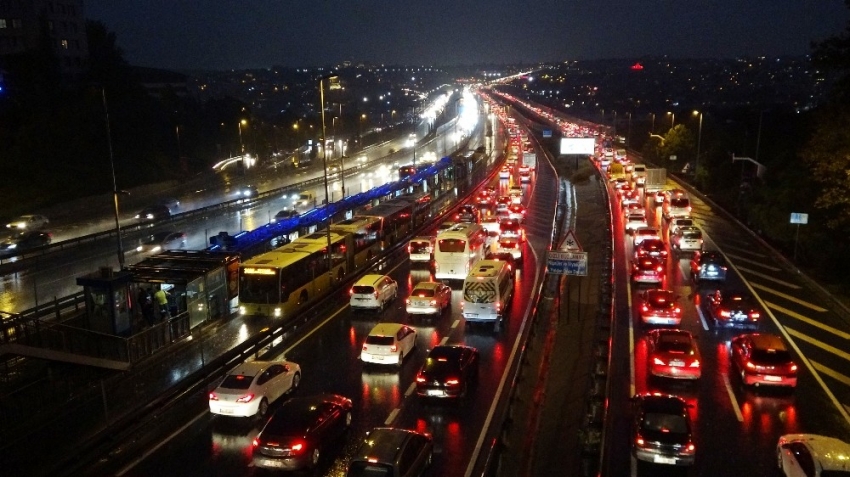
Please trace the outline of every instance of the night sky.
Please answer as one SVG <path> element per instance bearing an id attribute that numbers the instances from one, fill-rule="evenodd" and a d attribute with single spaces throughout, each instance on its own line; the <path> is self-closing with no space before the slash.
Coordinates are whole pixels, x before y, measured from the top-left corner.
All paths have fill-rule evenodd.
<path id="1" fill-rule="evenodd" d="M 347 60 L 410 65 L 445 65 L 531 62 L 583 59 L 631 58 L 646 55 L 685 58 L 797 55 L 810 53 L 810 42 L 843 32 L 850 17 L 850 12 L 842 0 L 512 0 L 440 0 L 418 1 L 369 0 L 85 0 L 86 17 L 100 21 L 117 34 L 118 42 L 130 64 L 171 69 L 238 69 L 281 65 L 295 67 L 327 65 Z"/>

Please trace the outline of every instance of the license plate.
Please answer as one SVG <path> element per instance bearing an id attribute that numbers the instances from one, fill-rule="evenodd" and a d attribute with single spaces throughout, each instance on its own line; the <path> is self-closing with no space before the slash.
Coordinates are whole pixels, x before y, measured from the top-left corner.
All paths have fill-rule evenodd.
<path id="1" fill-rule="evenodd" d="M 775 382 L 779 382 L 783 379 L 779 376 L 765 376 L 765 380 L 768 381 Z"/>
<path id="2" fill-rule="evenodd" d="M 440 390 L 428 390 L 426 394 L 429 396 L 444 396 L 445 394 L 445 392 Z"/>
<path id="3" fill-rule="evenodd" d="M 477 317 L 480 316 L 476 313 L 466 313 L 465 315 L 469 317 Z"/>
<path id="4" fill-rule="evenodd" d="M 668 457 L 657 455 L 655 456 L 654 457 L 654 462 L 657 463 L 662 464 L 675 465 L 676 461 L 676 459 L 672 457 Z"/>
<path id="5" fill-rule="evenodd" d="M 263 459 L 259 462 L 263 465 L 269 467 L 283 467 L 284 463 L 283 461 L 275 459 Z"/>
<path id="6" fill-rule="evenodd" d="M 680 360 L 674 360 L 670 362 L 670 364 L 671 366 L 678 367 L 684 366 L 684 362 Z"/>
<path id="7" fill-rule="evenodd" d="M 379 361 L 383 361 L 384 359 L 384 357 L 382 356 L 373 356 L 374 359 Z"/>
<path id="8" fill-rule="evenodd" d="M 220 408 L 219 411 L 222 414 L 233 414 L 233 409 L 227 408 Z"/>

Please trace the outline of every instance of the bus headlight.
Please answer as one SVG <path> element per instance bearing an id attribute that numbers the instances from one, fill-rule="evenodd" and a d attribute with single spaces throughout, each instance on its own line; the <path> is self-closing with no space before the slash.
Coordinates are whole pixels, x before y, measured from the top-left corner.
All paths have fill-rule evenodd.
<path id="1" fill-rule="evenodd" d="M 246 308 L 244 306 L 240 306 L 239 309 L 240 316 L 241 315 L 245 315 L 246 313 Z"/>
<path id="2" fill-rule="evenodd" d="M 274 315 L 275 317 L 279 317 L 282 316 L 282 311 L 280 307 L 274 309 Z"/>

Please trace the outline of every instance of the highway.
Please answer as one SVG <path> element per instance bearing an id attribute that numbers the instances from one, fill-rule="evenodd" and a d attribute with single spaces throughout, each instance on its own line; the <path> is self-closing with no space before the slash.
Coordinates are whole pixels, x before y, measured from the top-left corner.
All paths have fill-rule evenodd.
<path id="1" fill-rule="evenodd" d="M 117 247 L 114 239 L 105 238 L 94 242 L 84 242 L 43 257 L 27 259 L 27 268 L 21 272 L 0 276 L 0 312 L 17 313 L 54 299 L 72 295 L 81 291 L 74 278 L 93 272 L 103 265 L 118 269 Z M 224 231 L 232 235 L 242 230 L 252 230 L 270 222 L 278 211 L 293 205 L 290 197 L 281 197 L 249 202 L 229 209 L 215 209 L 205 214 L 139 228 L 135 209 L 122 214 L 121 223 L 125 230 L 123 242 L 126 264 L 134 264 L 150 255 L 134 252 L 140 240 L 153 233 L 163 231 L 183 231 L 187 237 L 184 249 L 199 250 L 209 246 L 209 237 Z M 245 178 L 228 170 L 208 179 L 209 187 L 186 191 L 175 197 L 181 201 L 176 213 L 181 213 L 236 199 L 236 192 L 242 184 L 254 184 L 261 193 L 297 184 L 323 175 L 320 159 L 303 170 L 277 168 L 273 166 L 251 173 Z M 397 165 L 413 162 L 413 149 L 406 147 L 407 135 L 367 148 L 346 162 L 345 186 L 349 196 L 397 179 Z M 50 223 L 55 243 L 114 228 L 114 218 L 80 216 L 78 221 Z M 438 157 L 454 127 L 455 119 L 437 128 L 436 134 L 418 144 L 416 152 L 418 161 L 425 157 Z M 341 197 L 341 183 L 338 174 L 328 182 L 332 201 Z M 296 190 L 311 190 L 320 205 L 325 197 L 323 184 Z M 429 127 L 426 121 L 417 126 L 418 137 L 425 137 Z M 225 187 L 215 186 L 223 181 Z M 355 168 L 367 164 L 363 170 Z"/>

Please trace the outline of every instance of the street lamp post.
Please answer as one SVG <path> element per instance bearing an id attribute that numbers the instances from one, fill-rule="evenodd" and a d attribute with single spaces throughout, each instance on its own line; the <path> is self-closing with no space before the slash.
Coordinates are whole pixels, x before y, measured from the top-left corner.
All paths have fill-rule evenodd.
<path id="1" fill-rule="evenodd" d="M 339 78 L 335 75 L 328 75 L 319 78 L 320 106 L 321 110 L 322 132 L 323 171 L 324 178 L 323 182 L 325 193 L 325 207 L 328 211 L 329 202 L 328 170 L 327 161 L 326 127 L 325 118 L 324 95 L 324 81 L 331 81 L 330 89 L 333 89 L 333 79 Z M 329 278 L 329 284 L 333 279 L 332 269 L 333 267 L 331 233 L 330 229 L 332 217 L 327 217 L 328 222 L 326 226 L 327 248 L 327 263 Z"/>
<path id="2" fill-rule="evenodd" d="M 650 113 L 652 117 L 651 128 L 650 134 L 654 134 L 655 115 L 655 113 Z"/>
<path id="3" fill-rule="evenodd" d="M 703 117 L 703 113 L 695 110 L 693 114 L 699 116 L 698 137 L 697 150 L 695 162 L 694 173 L 696 175 L 698 171 L 700 151 L 701 149 L 701 136 Z"/>
<path id="4" fill-rule="evenodd" d="M 671 125 L 670 129 L 673 129 L 675 122 L 675 113 L 671 112 L 667 112 L 668 115 L 671 115 Z"/>
<path id="5" fill-rule="evenodd" d="M 105 116 L 105 120 L 109 157 L 112 177 L 113 201 L 113 207 L 116 230 L 117 252 L 119 268 L 123 270 L 125 266 L 125 257 L 123 247 L 122 236 L 119 218 L 119 208 L 117 183 L 114 162 L 114 156 L 111 138 L 111 132 L 105 88 L 102 88 L 102 98 Z"/>
<path id="6" fill-rule="evenodd" d="M 244 146 L 242 135 L 242 126 L 247 124 L 247 120 L 243 119 L 237 123 L 238 125 L 239 136 L 240 144 L 240 154 L 244 156 L 245 149 Z"/>
<path id="7" fill-rule="evenodd" d="M 626 146 L 629 148 L 630 144 L 631 124 L 632 114 L 631 112 L 627 112 L 628 116 L 628 124 L 626 140 Z"/>

